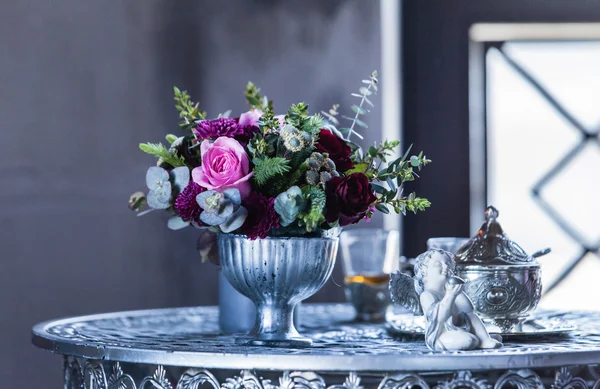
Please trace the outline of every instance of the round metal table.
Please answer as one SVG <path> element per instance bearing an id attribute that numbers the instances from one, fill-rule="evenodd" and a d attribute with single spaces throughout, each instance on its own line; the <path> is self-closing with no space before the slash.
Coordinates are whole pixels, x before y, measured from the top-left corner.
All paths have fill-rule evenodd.
<path id="1" fill-rule="evenodd" d="M 313 347 L 292 349 L 239 346 L 234 343 L 234 336 L 220 335 L 218 325 L 218 309 L 214 307 L 183 308 L 122 312 L 70 318 L 41 323 L 33 327 L 33 344 L 64 356 L 65 388 L 108 389 L 139 389 L 158 388 L 197 389 L 201 387 L 220 389 L 359 389 L 372 387 L 382 389 L 401 389 L 414 387 L 442 389 L 470 388 L 485 389 L 509 387 L 526 388 L 549 388 L 600 389 L 600 323 L 600 312 L 572 312 L 552 313 L 576 325 L 578 330 L 565 337 L 537 337 L 518 342 L 506 342 L 502 349 L 453 352 L 434 352 L 427 349 L 423 340 L 410 337 L 399 339 L 390 336 L 384 325 L 353 323 L 353 309 L 343 304 L 304 304 L 299 314 L 301 332 L 314 340 Z"/>

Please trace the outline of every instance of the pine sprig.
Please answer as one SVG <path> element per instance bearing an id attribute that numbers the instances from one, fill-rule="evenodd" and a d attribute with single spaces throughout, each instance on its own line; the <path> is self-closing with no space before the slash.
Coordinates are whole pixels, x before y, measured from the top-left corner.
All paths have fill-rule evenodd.
<path id="1" fill-rule="evenodd" d="M 357 126 L 364 128 L 368 128 L 367 124 L 360 120 L 358 116 L 371 112 L 364 106 L 365 102 L 373 108 L 373 103 L 369 100 L 368 96 L 370 96 L 374 93 L 377 93 L 378 87 L 377 71 L 373 71 L 368 80 L 362 80 L 362 83 L 366 85 L 359 88 L 359 93 L 352 93 L 351 95 L 361 99 L 359 105 L 352 105 L 352 109 L 355 114 L 354 118 L 342 115 L 342 117 L 352 122 L 349 128 L 343 128 L 339 130 L 346 134 L 346 140 L 349 140 L 351 135 L 354 134 L 361 139 L 365 139 L 359 133 L 354 130 L 356 124 Z"/>
<path id="2" fill-rule="evenodd" d="M 276 176 L 281 175 L 290 171 L 289 160 L 279 157 L 270 158 L 258 159 L 253 160 L 254 165 L 254 173 L 253 178 L 256 183 L 260 186 L 265 185 L 268 180 Z"/>
<path id="3" fill-rule="evenodd" d="M 302 130 L 311 134 L 312 135 L 317 135 L 324 126 L 325 122 L 323 117 L 318 113 L 309 117 L 303 122 L 302 126 Z"/>
<path id="4" fill-rule="evenodd" d="M 325 220 L 324 212 L 326 203 L 326 194 L 321 188 L 314 186 L 306 186 L 302 188 L 302 193 L 305 199 L 309 201 L 310 204 L 307 211 L 298 213 L 297 218 L 305 227 L 308 232 L 310 232 L 318 228 Z"/>
<path id="5" fill-rule="evenodd" d="M 164 162 L 174 167 L 186 166 L 183 157 L 179 156 L 175 151 L 172 155 L 169 151 L 162 143 L 157 143 L 155 144 L 147 142 L 149 143 L 141 143 L 139 146 L 140 149 L 146 153 L 154 156 L 159 158 L 159 162 Z"/>
<path id="6" fill-rule="evenodd" d="M 279 194 L 285 191 L 291 187 L 295 185 L 301 186 L 301 180 L 304 176 L 306 172 L 309 168 L 308 163 L 304 162 L 297 167 L 296 167 L 288 174 L 278 176 L 268 182 L 268 186 L 265 191 L 270 197 L 275 197 Z"/>
<path id="7" fill-rule="evenodd" d="M 189 131 L 193 128 L 195 128 L 198 122 L 206 118 L 206 112 L 199 112 L 198 104 L 191 101 L 189 96 L 186 91 L 182 91 L 176 87 L 173 87 L 174 93 L 174 99 L 176 102 L 176 108 L 179 113 L 180 121 L 179 126 L 184 130 Z"/>

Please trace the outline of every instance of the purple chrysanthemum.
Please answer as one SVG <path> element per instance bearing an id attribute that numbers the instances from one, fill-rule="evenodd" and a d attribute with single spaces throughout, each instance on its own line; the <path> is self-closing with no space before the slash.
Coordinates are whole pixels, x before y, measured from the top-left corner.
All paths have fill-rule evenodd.
<path id="1" fill-rule="evenodd" d="M 222 136 L 233 138 L 244 135 L 245 131 L 243 127 L 239 126 L 236 119 L 226 118 L 216 118 L 218 119 L 204 120 L 199 123 L 196 129 L 192 130 L 199 140 L 212 139 L 216 139 Z"/>
<path id="2" fill-rule="evenodd" d="M 202 211 L 196 200 L 196 196 L 200 193 L 204 192 L 206 189 L 202 187 L 194 181 L 190 181 L 186 187 L 177 197 L 175 201 L 175 209 L 177 214 L 185 221 L 200 223 L 199 218 Z"/>
<path id="3" fill-rule="evenodd" d="M 243 201 L 242 205 L 248 210 L 248 215 L 242 226 L 242 233 L 246 235 L 252 240 L 259 238 L 265 238 L 271 229 L 279 227 L 279 216 L 274 209 L 274 199 L 255 192 L 253 192 Z"/>

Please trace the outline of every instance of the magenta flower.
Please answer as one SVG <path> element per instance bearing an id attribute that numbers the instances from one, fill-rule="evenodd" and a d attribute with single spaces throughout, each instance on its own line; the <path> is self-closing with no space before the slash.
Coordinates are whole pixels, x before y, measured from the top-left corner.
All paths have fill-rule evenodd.
<path id="1" fill-rule="evenodd" d="M 211 139 L 215 139 L 219 137 L 227 137 L 234 138 L 240 136 L 244 136 L 246 131 L 242 126 L 238 125 L 237 119 L 223 118 L 218 118 L 216 119 L 199 121 L 197 128 L 192 130 L 198 139 L 202 140 Z"/>
<path id="2" fill-rule="evenodd" d="M 274 199 L 255 192 L 252 192 L 241 204 L 247 209 L 248 213 L 241 230 L 243 234 L 244 234 L 253 240 L 258 238 L 262 239 L 266 237 L 271 229 L 279 227 L 279 217 L 274 208 Z"/>
<path id="3" fill-rule="evenodd" d="M 241 127 L 258 127 L 258 121 L 259 119 L 263 114 L 262 110 L 254 109 L 249 111 L 248 111 L 240 115 L 238 123 Z"/>
<path id="4" fill-rule="evenodd" d="M 175 212 L 185 221 L 194 222 L 200 225 L 199 217 L 202 211 L 196 200 L 197 195 L 205 191 L 205 189 L 191 180 L 188 185 L 184 189 L 177 197 L 175 201 Z"/>
<path id="5" fill-rule="evenodd" d="M 235 188 L 239 190 L 242 199 L 246 198 L 250 193 L 251 187 L 249 180 L 253 174 L 250 170 L 249 161 L 248 157 L 242 145 L 236 140 L 226 137 L 220 137 L 213 143 L 205 139 L 201 145 L 201 153 L 202 165 L 192 170 L 192 178 L 194 182 L 207 189 L 212 190 L 223 191 L 229 188 Z"/>

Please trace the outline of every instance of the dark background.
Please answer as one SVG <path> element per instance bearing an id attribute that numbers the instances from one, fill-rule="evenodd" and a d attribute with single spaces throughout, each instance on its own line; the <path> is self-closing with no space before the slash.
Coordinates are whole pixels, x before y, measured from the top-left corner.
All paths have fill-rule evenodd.
<path id="1" fill-rule="evenodd" d="M 210 117 L 231 108 L 235 115 L 247 110 L 242 95 L 246 81 L 253 80 L 282 110 L 293 102 L 306 101 L 314 111 L 329 108 L 334 102 L 348 108 L 359 80 L 381 65 L 379 1 L 373 0 L 259 0 L 196 1 L 140 0 L 85 1 L 73 0 L 9 0 L 0 2 L 0 129 L 2 133 L 0 165 L 0 387 L 61 387 L 61 359 L 30 345 L 30 327 L 37 322 L 64 316 L 132 309 L 216 304 L 216 267 L 201 263 L 194 248 L 197 233 L 192 229 L 174 232 L 167 229 L 165 215 L 153 214 L 138 219 L 125 206 L 130 193 L 144 188 L 144 174 L 153 159 L 137 149 L 139 142 L 161 141 L 165 133 L 178 131 L 170 88 L 175 85 L 188 90 Z M 405 218 L 404 255 L 413 256 L 424 249 L 426 237 L 469 234 L 468 118 L 468 28 L 474 22 L 555 22 L 600 20 L 598 0 L 406 0 L 402 2 L 402 48 L 403 130 L 406 140 L 434 160 L 414 187 L 434 204 L 428 212 Z M 331 281 L 313 298 L 317 301 L 343 300 L 339 265 Z M 379 138 L 380 110 L 366 119 L 372 129 L 365 144 Z M 369 226 L 381 226 L 381 220 L 374 220 Z"/>
<path id="2" fill-rule="evenodd" d="M 172 96 L 173 84 L 188 90 L 210 117 L 231 108 L 235 115 L 247 110 L 242 93 L 248 80 L 256 82 L 281 110 L 295 102 L 306 101 L 314 111 L 328 108 L 336 102 L 349 109 L 352 93 L 380 63 L 379 10 L 377 1 L 250 1 L 186 1 L 148 0 L 108 1 L 29 0 L 0 2 L 0 128 L 3 134 L 0 155 L 0 379 L 2 388 L 62 387 L 61 358 L 30 345 L 30 327 L 37 322 L 64 316 L 133 309 L 217 304 L 217 267 L 201 263 L 195 249 L 196 230 L 172 231 L 166 228 L 166 216 L 158 213 L 138 218 L 126 207 L 130 193 L 145 189 L 145 170 L 156 161 L 138 149 L 139 142 L 163 140 L 165 133 L 179 131 Z M 342 300 L 344 291 L 331 280 L 314 300 Z M 379 138 L 380 111 L 375 109 L 367 121 L 371 127 L 368 143 Z M 340 285 L 342 281 L 338 268 L 333 279 Z"/>

